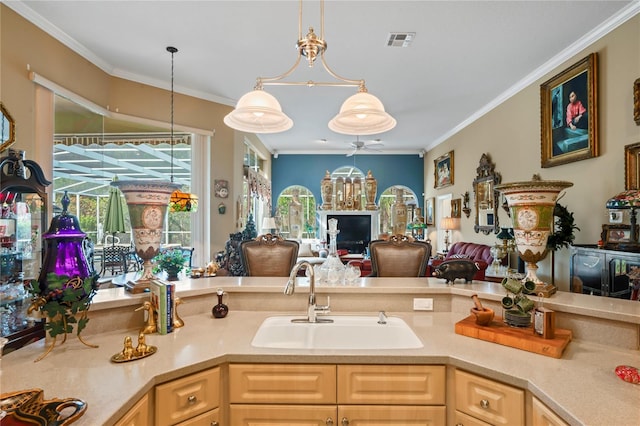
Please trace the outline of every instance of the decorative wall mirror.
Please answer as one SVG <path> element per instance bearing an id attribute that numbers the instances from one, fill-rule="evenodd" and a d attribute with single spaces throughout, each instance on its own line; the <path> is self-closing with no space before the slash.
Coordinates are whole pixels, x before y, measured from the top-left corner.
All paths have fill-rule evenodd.
<path id="1" fill-rule="evenodd" d="M 482 154 L 477 171 L 477 177 L 473 182 L 473 186 L 475 202 L 475 224 L 474 229 L 476 233 L 481 232 L 486 235 L 499 232 L 498 209 L 499 192 L 495 188 L 501 181 L 501 177 L 499 173 L 495 172 L 495 166 L 492 162 L 488 154 Z"/>
<path id="2" fill-rule="evenodd" d="M 10 147 L 15 141 L 15 123 L 13 119 L 5 108 L 1 102 L 0 105 L 0 152 L 1 152 Z"/>

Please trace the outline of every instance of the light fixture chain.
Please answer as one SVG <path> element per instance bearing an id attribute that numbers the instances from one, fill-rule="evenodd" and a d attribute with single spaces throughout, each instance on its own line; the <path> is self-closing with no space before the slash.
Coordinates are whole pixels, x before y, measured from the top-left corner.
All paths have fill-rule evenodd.
<path id="1" fill-rule="evenodd" d="M 170 175 L 171 175 L 170 180 L 173 184 L 174 180 L 174 55 L 178 50 L 174 47 L 167 47 L 167 49 L 171 54 L 171 93 L 170 104 L 171 102 L 170 117 L 171 125 L 170 130 L 171 134 L 170 139 L 170 152 L 171 156 Z"/>

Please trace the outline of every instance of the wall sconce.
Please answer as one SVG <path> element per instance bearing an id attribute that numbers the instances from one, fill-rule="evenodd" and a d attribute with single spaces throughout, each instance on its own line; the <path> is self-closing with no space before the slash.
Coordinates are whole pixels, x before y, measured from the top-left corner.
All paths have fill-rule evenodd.
<path id="1" fill-rule="evenodd" d="M 462 210 L 466 217 L 469 218 L 471 211 L 469 204 L 470 200 L 470 196 L 468 191 L 466 191 L 462 196 L 463 202 L 463 206 Z"/>

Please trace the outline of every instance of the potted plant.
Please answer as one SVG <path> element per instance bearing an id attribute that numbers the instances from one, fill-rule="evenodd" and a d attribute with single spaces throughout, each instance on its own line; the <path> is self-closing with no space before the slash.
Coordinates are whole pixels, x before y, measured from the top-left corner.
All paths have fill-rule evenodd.
<path id="1" fill-rule="evenodd" d="M 180 249 L 170 249 L 159 252 L 153 259 L 152 262 L 154 263 L 153 272 L 157 274 L 162 271 L 166 271 L 167 275 L 167 280 L 172 281 L 178 280 L 178 274 L 186 269 L 187 267 L 185 263 L 188 259 Z"/>

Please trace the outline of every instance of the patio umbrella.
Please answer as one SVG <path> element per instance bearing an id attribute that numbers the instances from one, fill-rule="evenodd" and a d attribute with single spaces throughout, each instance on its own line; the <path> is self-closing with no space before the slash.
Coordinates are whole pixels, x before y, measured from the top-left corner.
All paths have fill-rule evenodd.
<path id="1" fill-rule="evenodd" d="M 122 204 L 121 197 L 117 188 L 111 186 L 108 200 L 103 228 L 104 233 L 109 233 L 113 235 L 113 245 L 115 245 L 115 234 L 125 232 L 124 210 Z"/>

